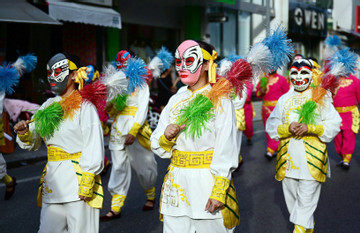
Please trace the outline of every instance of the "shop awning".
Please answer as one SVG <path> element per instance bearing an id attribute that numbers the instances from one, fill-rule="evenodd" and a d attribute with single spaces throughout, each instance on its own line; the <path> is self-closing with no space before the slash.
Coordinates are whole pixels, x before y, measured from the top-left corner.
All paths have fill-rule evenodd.
<path id="1" fill-rule="evenodd" d="M 59 25 L 63 24 L 57 21 L 57 20 L 52 18 L 48 15 L 36 7 L 32 5 L 24 0 L 0 0 L 0 22 L 6 22 L 25 23 L 44 24 Z"/>
<path id="2" fill-rule="evenodd" d="M 71 22 L 89 24 L 108 27 L 112 27 L 121 29 L 121 18 L 119 12 L 116 11 L 110 8 L 100 7 L 81 4 L 70 2 L 63 2 L 49 1 L 49 15 L 54 18 L 58 20 L 68 21 Z"/>

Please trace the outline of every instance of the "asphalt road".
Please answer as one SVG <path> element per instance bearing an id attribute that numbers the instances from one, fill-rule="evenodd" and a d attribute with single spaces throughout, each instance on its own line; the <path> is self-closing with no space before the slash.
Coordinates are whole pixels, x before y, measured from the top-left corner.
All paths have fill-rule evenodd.
<path id="1" fill-rule="evenodd" d="M 258 121 L 255 124 L 255 135 L 253 139 L 254 144 L 250 146 L 246 145 L 246 139 L 242 144 L 242 151 L 244 163 L 239 172 L 234 173 L 234 180 L 237 191 L 237 195 L 239 202 L 241 222 L 234 232 L 249 233 L 281 233 L 292 232 L 293 226 L 288 220 L 289 216 L 285 203 L 280 182 L 276 181 L 274 177 L 275 171 L 275 160 L 269 161 L 264 157 L 266 143 L 262 123 Z M 360 139 L 358 135 L 356 143 L 356 150 L 352 161 L 350 170 L 346 171 L 335 166 L 339 159 L 335 152 L 333 142 L 328 145 L 331 170 L 331 177 L 322 187 L 319 205 L 315 213 L 315 233 L 355 233 L 360 232 L 360 184 L 359 180 L 360 174 Z M 0 233 L 7 233 L 38 232 L 40 208 L 36 207 L 36 197 L 39 178 L 46 162 L 40 161 L 10 168 L 8 173 L 17 177 L 18 183 L 15 194 L 12 199 L 8 201 L 0 200 Z M 135 233 L 139 232 L 158 233 L 162 232 L 162 224 L 158 218 L 158 201 L 155 210 L 147 212 L 142 212 L 142 207 L 146 199 L 145 195 L 134 176 L 133 178 L 127 200 L 123 209 L 121 218 L 108 222 L 100 223 L 100 233 Z M 157 158 L 159 177 L 156 184 L 157 194 L 157 200 L 159 200 L 159 192 L 169 160 L 164 160 Z M 106 188 L 109 176 L 108 174 L 103 177 L 105 192 L 105 202 L 100 214 L 104 214 L 109 210 L 111 197 Z M 5 189 L 4 185 L 0 185 L 0 194 L 3 195 Z"/>

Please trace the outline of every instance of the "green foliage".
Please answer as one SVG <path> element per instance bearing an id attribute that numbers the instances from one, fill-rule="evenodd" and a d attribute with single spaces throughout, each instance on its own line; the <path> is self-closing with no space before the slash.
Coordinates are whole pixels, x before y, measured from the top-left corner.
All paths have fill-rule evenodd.
<path id="1" fill-rule="evenodd" d="M 308 100 L 310 101 L 305 102 L 299 110 L 295 111 L 295 112 L 299 114 L 299 123 L 309 124 L 313 124 L 315 123 L 315 119 L 320 115 L 315 112 L 317 106 L 316 102 L 312 101 Z"/>

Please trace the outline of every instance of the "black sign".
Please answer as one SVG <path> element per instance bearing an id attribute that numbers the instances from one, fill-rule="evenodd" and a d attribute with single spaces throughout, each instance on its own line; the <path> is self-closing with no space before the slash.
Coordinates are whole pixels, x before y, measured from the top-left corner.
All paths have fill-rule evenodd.
<path id="1" fill-rule="evenodd" d="M 289 32 L 299 34 L 306 36 L 327 37 L 327 13 L 326 9 L 319 8 L 315 6 L 299 2 L 289 2 Z"/>

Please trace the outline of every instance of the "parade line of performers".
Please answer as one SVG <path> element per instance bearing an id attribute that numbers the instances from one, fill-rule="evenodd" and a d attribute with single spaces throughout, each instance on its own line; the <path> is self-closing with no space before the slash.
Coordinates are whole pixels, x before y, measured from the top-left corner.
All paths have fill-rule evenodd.
<path id="1" fill-rule="evenodd" d="M 99 222 L 119 218 L 130 186 L 131 175 L 135 174 L 146 195 L 143 211 L 153 210 L 155 205 L 160 205 L 160 218 L 163 223 L 163 232 L 195 233 L 206 232 L 232 232 L 241 221 L 232 174 L 240 166 L 242 159 L 240 151 L 242 132 L 246 135 L 248 145 L 252 145 L 254 110 L 251 103 L 251 94 L 256 84 L 256 96 L 263 98 L 262 117 L 266 132 L 267 147 L 265 155 L 269 160 L 276 157 L 275 179 L 282 182 L 284 197 L 290 216 L 289 221 L 294 224 L 294 232 L 314 232 L 314 214 L 320 197 L 321 185 L 330 174 L 326 143 L 335 139 L 336 150 L 342 160 L 338 165 L 348 170 L 355 145 L 355 135 L 359 129 L 360 80 L 354 76 L 357 56 L 334 37 L 326 39 L 327 55 L 323 71 L 315 59 L 293 55 L 293 47 L 283 28 L 279 26 L 273 30 L 271 35 L 253 45 L 245 57 L 233 55 L 221 60 L 218 67 L 216 49 L 206 42 L 194 40 L 183 41 L 177 48 L 174 55 L 163 46 L 148 65 L 129 51 L 120 50 L 114 63 L 107 66 L 102 74 L 93 66 L 81 67 L 78 58 L 66 53 L 55 54 L 47 63 L 48 79 L 51 89 L 56 95 L 45 102 L 29 121 L 22 121 L 13 126 L 17 136 L 16 141 L 22 149 L 37 150 L 43 141 L 47 147 L 48 160 L 41 177 L 37 202 L 41 209 L 39 232 L 57 232 L 86 233 L 99 232 Z M 149 83 L 169 70 L 173 63 L 183 85 L 171 98 L 162 111 L 156 128 L 153 133 L 146 119 L 149 101 Z M 104 137 L 110 135 L 109 144 L 112 164 L 108 190 L 112 196 L 111 208 L 105 216 L 99 216 L 103 203 L 104 192 L 100 174 L 110 161 L 104 156 Z M 16 65 L 9 65 L 0 68 L 0 79 L 14 80 L 0 83 L 1 104 L 6 92 L 10 94 L 24 71 L 13 69 Z M 5 160 L 0 155 L 0 180 L 6 184 L 5 199 L 9 199 L 15 191 L 16 179 L 7 174 Z M 160 199 L 156 201 L 157 164 L 153 154 L 170 161 L 160 192 Z M 288 80 L 275 71 L 291 63 Z M 113 118 L 110 130 L 106 124 L 108 117 Z"/>

